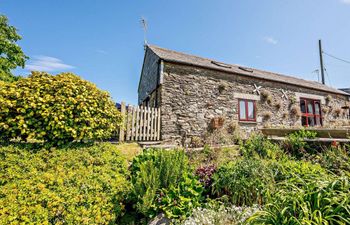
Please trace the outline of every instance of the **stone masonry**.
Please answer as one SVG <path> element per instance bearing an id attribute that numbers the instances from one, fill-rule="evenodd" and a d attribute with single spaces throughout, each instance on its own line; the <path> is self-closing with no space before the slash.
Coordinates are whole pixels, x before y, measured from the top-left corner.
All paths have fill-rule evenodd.
<path id="1" fill-rule="evenodd" d="M 226 122 L 231 121 L 238 121 L 238 99 L 241 98 L 256 100 L 257 108 L 257 122 L 239 122 L 240 128 L 246 131 L 256 130 L 260 127 L 288 127 L 301 126 L 301 120 L 300 116 L 291 114 L 291 109 L 294 105 L 299 108 L 299 101 L 300 97 L 307 97 L 320 100 L 322 112 L 324 117 L 323 122 L 324 127 L 337 125 L 337 121 L 341 121 L 347 117 L 347 111 L 341 109 L 347 102 L 346 96 L 333 94 L 282 83 L 262 80 L 238 75 L 191 66 L 172 63 L 165 63 L 163 72 L 164 80 L 162 85 L 157 88 L 161 92 L 160 103 L 162 114 L 162 123 L 161 127 L 162 139 L 180 144 L 184 136 L 188 137 L 195 136 L 202 137 L 208 130 L 209 124 L 212 118 L 219 117 L 223 117 Z M 262 86 L 258 91 L 270 94 L 269 100 L 264 100 L 255 90 L 255 86 Z M 285 92 L 289 99 L 284 96 Z"/>

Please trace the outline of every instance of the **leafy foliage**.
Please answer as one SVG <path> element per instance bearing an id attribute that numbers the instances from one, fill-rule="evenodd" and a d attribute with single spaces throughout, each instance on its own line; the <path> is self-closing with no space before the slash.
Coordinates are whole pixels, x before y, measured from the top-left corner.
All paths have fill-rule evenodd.
<path id="1" fill-rule="evenodd" d="M 308 157 L 312 162 L 317 163 L 321 165 L 328 170 L 338 175 L 348 175 L 350 178 L 350 159 L 349 154 L 346 149 L 340 146 L 331 147 L 333 146 L 330 147 L 325 149 L 321 152 L 316 155 L 312 155 Z"/>
<path id="2" fill-rule="evenodd" d="M 206 165 L 208 166 L 204 166 L 197 168 L 195 174 L 199 177 L 199 181 L 203 184 L 204 187 L 210 187 L 212 183 L 212 177 L 213 175 L 216 171 L 216 166 L 214 165 Z"/>
<path id="3" fill-rule="evenodd" d="M 273 188 L 274 181 L 272 172 L 259 160 L 243 159 L 223 165 L 219 167 L 217 172 L 213 176 L 213 193 L 218 196 L 229 195 L 232 204 L 242 206 L 240 205 L 245 205 L 250 206 L 254 204 L 263 204 L 266 200 L 269 195 L 269 193 Z"/>
<path id="4" fill-rule="evenodd" d="M 297 185 L 292 182 L 285 183 L 286 187 L 282 187 L 279 192 L 275 194 L 274 201 L 266 205 L 265 209 L 257 213 L 249 219 L 250 224 L 322 224 L 350 224 L 350 186 L 348 178 L 340 178 L 332 182 L 311 181 L 305 182 L 303 186 Z"/>
<path id="5" fill-rule="evenodd" d="M 287 136 L 287 139 L 284 144 L 284 147 L 287 152 L 293 156 L 297 158 L 301 158 L 303 155 L 309 151 L 313 151 L 315 150 L 309 143 L 304 140 L 307 139 L 312 139 L 316 138 L 317 134 L 316 132 L 310 131 L 303 129 L 299 130 L 299 131 L 292 133 Z"/>
<path id="6" fill-rule="evenodd" d="M 283 161 L 269 161 L 268 166 L 272 171 L 276 182 L 291 181 L 291 182 L 295 180 L 299 181 L 306 180 L 319 180 L 326 179 L 328 176 L 327 171 L 318 164 L 314 164 L 310 162 L 306 161 L 285 160 Z"/>
<path id="7" fill-rule="evenodd" d="M 187 157 L 188 155 L 190 165 L 191 165 L 196 168 L 207 165 L 215 165 L 216 167 L 227 162 L 233 161 L 240 157 L 241 155 L 238 146 L 234 146 L 217 148 L 213 148 L 206 145 L 205 145 L 203 150 L 199 151 L 195 150 L 188 150 L 186 153 Z"/>
<path id="8" fill-rule="evenodd" d="M 197 206 L 201 195 L 202 189 L 200 183 L 194 177 L 190 169 L 186 155 L 183 150 L 172 150 L 148 149 L 141 154 L 134 158 L 131 168 L 132 177 L 132 181 L 134 188 L 133 196 L 133 201 L 135 204 L 136 210 L 146 216 L 154 216 L 158 211 L 163 210 L 171 218 L 179 217 L 189 212 L 192 208 Z"/>
<path id="9" fill-rule="evenodd" d="M 112 223 L 123 213 L 125 197 L 129 191 L 130 185 L 127 179 L 128 174 L 126 162 L 121 156 L 116 146 L 109 144 L 97 144 L 90 147 L 78 147 L 69 149 L 33 150 L 11 146 L 0 147 L 0 224 L 17 224 L 21 223 L 34 224 L 107 224 Z"/>
<path id="10" fill-rule="evenodd" d="M 255 157 L 265 159 L 277 159 L 282 158 L 285 156 L 279 145 L 271 142 L 267 138 L 260 134 L 253 134 L 244 142 L 246 143 L 241 144 L 240 149 L 244 157 L 249 158 Z"/>
<path id="11" fill-rule="evenodd" d="M 19 138 L 23 141 L 33 140 L 44 141 L 58 145 L 73 141 L 89 141 L 99 139 L 108 138 L 122 123 L 122 118 L 121 113 L 117 110 L 108 93 L 100 90 L 93 84 L 80 78 L 74 74 L 68 73 L 62 73 L 55 76 L 40 72 L 33 72 L 30 76 L 13 83 L 4 83 L 0 89 L 0 102 L 2 103 L 0 107 L 0 139 L 7 141 L 14 138 Z"/>
<path id="12" fill-rule="evenodd" d="M 10 72 L 17 67 L 24 67 L 25 62 L 28 58 L 23 52 L 21 48 L 15 43 L 20 40 L 21 40 L 21 36 L 17 32 L 16 28 L 8 24 L 8 20 L 6 16 L 0 14 L 0 80 L 5 81 L 13 81 L 19 79 Z"/>
<path id="13" fill-rule="evenodd" d="M 134 158 L 132 164 L 131 169 L 132 175 L 136 177 L 144 172 L 144 163 L 152 163 L 155 168 L 159 169 L 159 176 L 160 186 L 163 188 L 169 187 L 170 185 L 178 183 L 182 178 L 182 174 L 189 172 L 188 160 L 183 150 L 174 150 L 152 149 L 146 149 L 143 153 Z"/>
<path id="14" fill-rule="evenodd" d="M 183 180 L 180 181 L 177 186 L 171 186 L 167 189 L 163 188 L 158 198 L 158 202 L 160 210 L 162 210 L 168 218 L 181 218 L 183 219 L 191 215 L 193 209 L 200 206 L 200 202 L 202 201 L 202 196 L 203 188 L 201 184 L 195 179 L 191 176 L 184 176 Z"/>

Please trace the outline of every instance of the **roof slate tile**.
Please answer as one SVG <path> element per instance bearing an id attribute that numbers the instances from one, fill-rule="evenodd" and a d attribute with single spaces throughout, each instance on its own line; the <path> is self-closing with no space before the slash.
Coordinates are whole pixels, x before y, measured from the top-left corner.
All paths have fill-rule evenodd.
<path id="1" fill-rule="evenodd" d="M 157 46 L 151 45 L 146 46 L 151 49 L 160 58 L 165 61 L 183 64 L 195 66 L 202 67 L 209 69 L 222 71 L 235 74 L 244 75 L 260 79 L 290 84 L 294 85 L 332 93 L 350 96 L 350 94 L 340 90 L 322 84 L 315 81 L 311 81 L 289 76 L 257 69 L 245 67 L 238 65 L 219 62 L 214 60 L 196 56 L 162 48 Z"/>

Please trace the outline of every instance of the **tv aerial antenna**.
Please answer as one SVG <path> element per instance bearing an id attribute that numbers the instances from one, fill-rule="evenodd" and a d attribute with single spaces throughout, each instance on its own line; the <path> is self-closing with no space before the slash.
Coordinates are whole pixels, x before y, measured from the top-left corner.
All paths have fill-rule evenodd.
<path id="1" fill-rule="evenodd" d="M 148 24 L 147 20 L 143 17 L 142 16 L 140 21 L 142 28 L 144 32 L 144 44 L 146 47 L 147 43 L 147 36 Z"/>

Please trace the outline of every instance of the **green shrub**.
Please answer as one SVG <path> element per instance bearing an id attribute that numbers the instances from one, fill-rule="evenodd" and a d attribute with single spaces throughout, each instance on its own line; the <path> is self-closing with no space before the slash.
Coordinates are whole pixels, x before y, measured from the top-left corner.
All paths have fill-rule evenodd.
<path id="1" fill-rule="evenodd" d="M 287 187 L 281 188 L 279 192 L 275 194 L 274 201 L 271 203 L 265 206 L 264 210 L 258 212 L 249 219 L 249 224 L 270 224 L 274 225 L 287 224 L 337 224 L 341 225 L 350 224 L 350 186 L 348 178 L 341 178 L 331 182 L 311 181 L 306 182 L 302 188 L 292 183 L 285 183 Z"/>
<path id="2" fill-rule="evenodd" d="M 292 182 L 292 180 L 306 180 L 304 179 L 311 180 L 322 180 L 327 178 L 328 176 L 327 171 L 318 164 L 314 164 L 310 162 L 306 161 L 283 160 L 285 161 L 271 161 L 268 163 L 269 169 L 270 167 L 273 172 L 275 181 L 277 182 L 288 181 Z"/>
<path id="3" fill-rule="evenodd" d="M 338 175 L 348 175 L 350 178 L 350 159 L 349 155 L 346 150 L 339 146 L 340 147 L 333 147 L 327 148 L 312 159 L 313 162 L 317 162 L 318 163 L 329 171 Z"/>
<path id="4" fill-rule="evenodd" d="M 285 157 L 285 155 L 278 144 L 273 143 L 261 134 L 252 134 L 245 142 L 240 145 L 240 149 L 243 156 L 247 158 L 253 158 L 272 159 L 279 159 Z"/>
<path id="5" fill-rule="evenodd" d="M 127 179 L 128 174 L 126 162 L 121 156 L 116 146 L 109 144 L 97 144 L 90 147 L 78 147 L 70 149 L 32 150 L 12 146 L 0 147 L 0 224 L 49 224 L 106 224 L 113 223 L 124 211 L 124 201 L 129 191 L 130 185 Z"/>
<path id="6" fill-rule="evenodd" d="M 197 167 L 209 165 L 220 165 L 234 160 L 240 157 L 241 156 L 239 148 L 239 146 L 221 147 L 215 148 L 205 145 L 202 151 L 194 150 L 190 150 L 186 151 L 186 155 L 188 156 L 190 165 L 194 167 Z"/>
<path id="7" fill-rule="evenodd" d="M 136 178 L 144 172 L 144 169 L 140 167 L 145 163 L 153 163 L 148 167 L 153 167 L 159 170 L 159 179 L 161 188 L 166 188 L 173 184 L 177 183 L 182 179 L 182 175 L 189 171 L 188 159 L 183 150 L 174 150 L 152 149 L 147 149 L 141 154 L 137 156 L 133 159 L 131 167 L 131 171 L 132 175 Z"/>
<path id="8" fill-rule="evenodd" d="M 189 166 L 187 158 L 183 150 L 171 150 L 149 149 L 134 158 L 131 168 L 132 177 L 132 181 L 134 188 L 132 200 L 138 212 L 148 217 L 154 217 L 160 210 L 166 213 L 168 217 L 173 218 L 180 217 L 187 214 L 192 208 L 197 206 L 200 200 L 200 197 L 202 190 L 200 183 L 195 179 Z"/>
<path id="9" fill-rule="evenodd" d="M 168 218 L 179 218 L 184 219 L 191 215 L 193 209 L 200 206 L 200 202 L 202 201 L 202 197 L 203 187 L 194 177 L 185 175 L 182 181 L 181 181 L 175 186 L 171 186 L 168 188 L 163 188 L 158 197 L 159 209 L 165 213 Z"/>
<path id="10" fill-rule="evenodd" d="M 111 100 L 108 93 L 100 90 L 93 84 L 80 78 L 74 74 L 68 73 L 62 73 L 54 76 L 41 72 L 33 72 L 28 78 L 24 78 L 12 83 L 4 83 L 0 89 L 0 137 L 4 142 L 14 138 L 18 138 L 23 141 L 34 140 L 41 141 L 45 141 L 56 144 L 62 144 L 73 141 L 104 139 L 109 138 L 112 134 L 122 123 L 122 116 Z"/>
<path id="11" fill-rule="evenodd" d="M 304 129 L 299 130 L 299 131 L 292 133 L 287 136 L 287 140 L 284 143 L 284 147 L 287 152 L 293 156 L 297 158 L 299 158 L 303 157 L 306 153 L 315 152 L 316 150 L 315 146 L 312 146 L 306 141 L 303 139 L 312 139 L 316 138 L 317 134 L 317 133 L 312 131 L 308 131 Z"/>
<path id="12" fill-rule="evenodd" d="M 217 172 L 213 176 L 213 193 L 219 196 L 228 195 L 234 205 L 245 205 L 250 206 L 254 204 L 263 204 L 266 200 L 273 189 L 274 182 L 272 173 L 270 169 L 264 165 L 264 163 L 260 160 L 245 159 L 225 164 L 218 168 Z"/>

